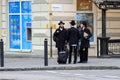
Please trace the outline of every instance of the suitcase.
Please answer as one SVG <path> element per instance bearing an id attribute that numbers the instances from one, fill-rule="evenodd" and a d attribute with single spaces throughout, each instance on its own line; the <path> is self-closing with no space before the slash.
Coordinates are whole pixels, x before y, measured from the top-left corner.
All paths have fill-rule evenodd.
<path id="1" fill-rule="evenodd" d="M 58 55 L 58 61 L 57 59 L 58 64 L 66 64 L 68 56 L 68 51 L 67 46 L 64 51 L 60 51 Z"/>

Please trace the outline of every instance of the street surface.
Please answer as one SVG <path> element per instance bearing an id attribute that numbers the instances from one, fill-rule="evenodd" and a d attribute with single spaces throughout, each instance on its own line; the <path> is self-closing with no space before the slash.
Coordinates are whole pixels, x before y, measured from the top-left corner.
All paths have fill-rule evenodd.
<path id="1" fill-rule="evenodd" d="M 0 80 L 120 80 L 120 70 L 41 70 L 37 71 L 1 71 L 0 74 Z"/>

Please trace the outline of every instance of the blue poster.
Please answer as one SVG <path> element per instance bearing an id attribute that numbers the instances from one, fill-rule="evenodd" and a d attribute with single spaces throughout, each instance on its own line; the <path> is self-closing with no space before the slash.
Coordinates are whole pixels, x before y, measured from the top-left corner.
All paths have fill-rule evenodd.
<path id="1" fill-rule="evenodd" d="M 31 1 L 22 1 L 21 5 L 22 3 L 22 13 L 31 13 Z"/>
<path id="2" fill-rule="evenodd" d="M 9 30 L 10 38 L 10 48 L 12 49 L 16 49 L 21 50 L 19 49 L 26 50 L 31 50 L 32 45 L 31 42 L 31 1 L 16 1 L 12 2 L 9 2 L 9 28 L 10 32 Z"/>
<path id="3" fill-rule="evenodd" d="M 20 2 L 9 2 L 9 13 L 20 13 Z"/>
<path id="4" fill-rule="evenodd" d="M 84 21 L 83 20 L 88 22 L 89 29 L 90 27 L 92 32 L 92 37 L 90 38 L 90 42 L 94 42 L 94 36 L 93 32 L 94 34 L 93 29 L 93 13 L 77 13 L 77 25 L 79 26 L 80 25 L 80 21 Z"/>
<path id="5" fill-rule="evenodd" d="M 28 33 L 27 30 L 28 28 L 31 29 L 31 15 L 22 15 L 22 49 L 31 49 L 32 46 L 30 45 L 32 45 L 31 40 L 28 40 L 27 37 L 31 37 L 31 35 L 30 34 L 26 34 Z"/>
<path id="6" fill-rule="evenodd" d="M 10 16 L 9 17 L 9 26 L 11 27 L 9 27 L 10 41 L 10 48 L 15 49 L 20 49 L 20 16 L 18 15 L 12 15 Z"/>

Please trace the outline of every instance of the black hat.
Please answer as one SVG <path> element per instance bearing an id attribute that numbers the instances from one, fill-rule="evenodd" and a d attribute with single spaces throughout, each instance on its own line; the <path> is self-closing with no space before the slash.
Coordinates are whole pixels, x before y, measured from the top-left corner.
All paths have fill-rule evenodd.
<path id="1" fill-rule="evenodd" d="M 70 24 L 74 26 L 76 24 L 75 21 L 76 20 L 71 20 Z"/>
<path id="2" fill-rule="evenodd" d="M 62 21 L 61 20 L 58 24 L 58 25 L 63 24 L 63 25 L 66 24 Z"/>
<path id="3" fill-rule="evenodd" d="M 85 21 L 81 21 L 80 24 L 82 24 L 86 27 L 87 26 L 87 22 Z"/>

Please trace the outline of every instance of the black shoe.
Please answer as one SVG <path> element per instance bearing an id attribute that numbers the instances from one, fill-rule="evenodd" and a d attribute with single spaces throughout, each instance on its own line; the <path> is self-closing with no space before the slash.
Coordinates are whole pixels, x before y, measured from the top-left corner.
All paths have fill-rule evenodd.
<path id="1" fill-rule="evenodd" d="M 87 61 L 82 61 L 82 63 L 87 63 Z"/>
<path id="2" fill-rule="evenodd" d="M 76 64 L 76 62 L 73 62 L 73 64 Z"/>
<path id="3" fill-rule="evenodd" d="M 77 62 L 80 63 L 82 63 L 82 61 Z"/>
<path id="4" fill-rule="evenodd" d="M 87 63 L 87 61 L 80 61 L 77 63 Z"/>

